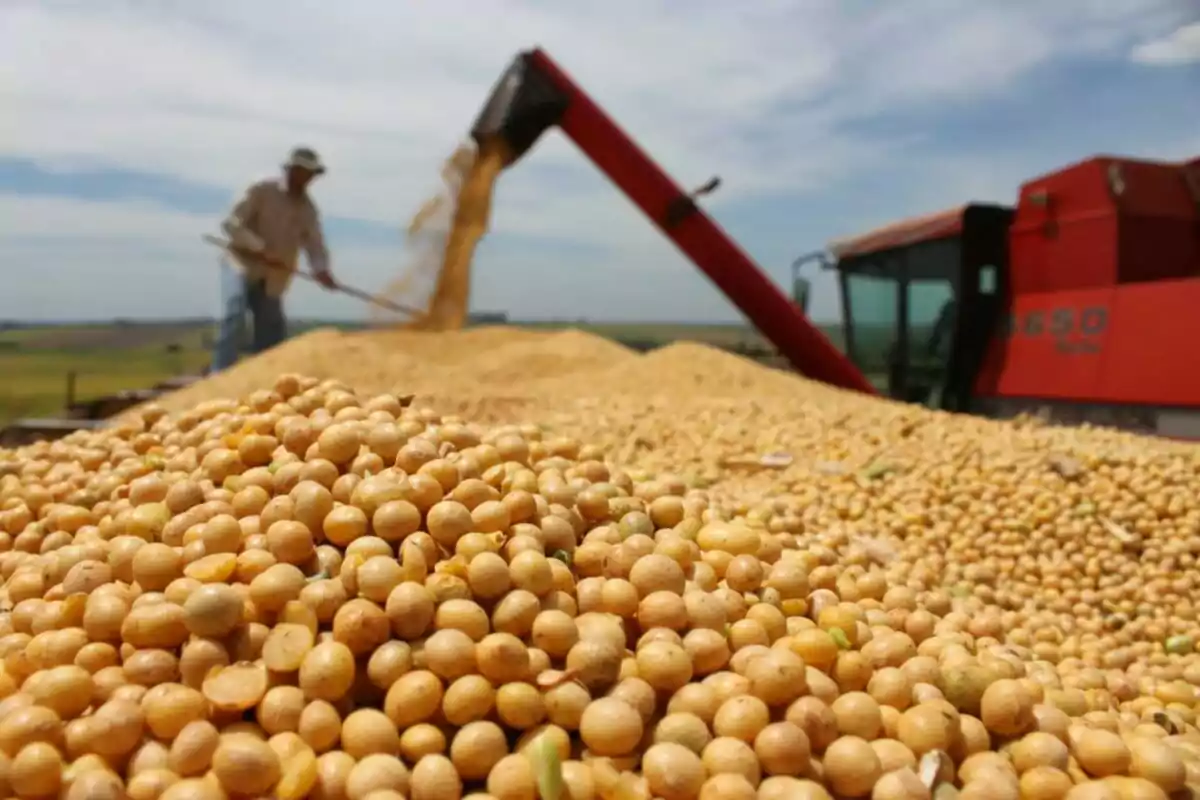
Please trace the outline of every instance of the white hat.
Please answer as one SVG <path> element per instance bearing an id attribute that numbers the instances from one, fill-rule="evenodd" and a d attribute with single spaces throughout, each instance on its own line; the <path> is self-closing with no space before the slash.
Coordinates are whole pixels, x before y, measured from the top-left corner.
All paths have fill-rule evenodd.
<path id="1" fill-rule="evenodd" d="M 285 169 L 290 168 L 298 168 L 303 169 L 317 175 L 324 173 L 326 169 L 316 152 L 312 149 L 307 147 L 297 147 L 291 153 L 288 160 L 283 165 Z"/>

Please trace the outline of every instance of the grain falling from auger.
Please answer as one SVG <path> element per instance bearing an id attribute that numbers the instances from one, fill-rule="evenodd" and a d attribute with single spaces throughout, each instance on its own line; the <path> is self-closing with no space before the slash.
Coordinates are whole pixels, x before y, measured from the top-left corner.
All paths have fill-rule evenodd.
<path id="1" fill-rule="evenodd" d="M 505 143 L 497 139 L 486 139 L 477 147 L 471 143 L 461 145 L 446 162 L 442 170 L 443 189 L 423 204 L 411 220 L 406 231 L 409 248 L 415 254 L 411 265 L 402 276 L 384 288 L 382 297 L 414 304 L 414 295 L 422 295 L 426 314 L 402 326 L 408 329 L 442 331 L 461 329 L 465 323 L 469 309 L 472 260 L 479 241 L 487 232 L 495 183 L 508 161 L 509 151 Z"/>

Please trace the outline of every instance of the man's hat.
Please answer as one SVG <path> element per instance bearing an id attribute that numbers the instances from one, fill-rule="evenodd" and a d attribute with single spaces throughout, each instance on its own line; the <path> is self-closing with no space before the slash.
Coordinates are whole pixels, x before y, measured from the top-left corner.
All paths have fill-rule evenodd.
<path id="1" fill-rule="evenodd" d="M 290 168 L 299 168 L 310 172 L 315 175 L 319 175 L 325 172 L 326 168 L 315 151 L 310 148 L 304 147 L 297 147 L 292 151 L 288 160 L 283 165 L 285 169 Z"/>

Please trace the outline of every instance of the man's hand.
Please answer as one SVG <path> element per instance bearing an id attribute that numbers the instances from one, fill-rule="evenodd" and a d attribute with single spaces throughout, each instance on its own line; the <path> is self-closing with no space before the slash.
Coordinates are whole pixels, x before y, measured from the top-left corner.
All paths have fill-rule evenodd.
<path id="1" fill-rule="evenodd" d="M 337 288 L 337 284 L 331 273 L 327 270 L 323 270 L 319 271 L 314 271 L 313 275 L 318 283 L 328 290 L 332 290 Z"/>

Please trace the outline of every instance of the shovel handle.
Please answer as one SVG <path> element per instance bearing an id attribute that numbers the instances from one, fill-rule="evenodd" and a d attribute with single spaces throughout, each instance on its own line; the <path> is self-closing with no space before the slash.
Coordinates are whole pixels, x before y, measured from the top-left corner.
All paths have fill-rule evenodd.
<path id="1" fill-rule="evenodd" d="M 385 309 L 415 317 L 423 316 L 424 312 L 392 302 L 357 288 L 336 282 L 332 289 Z M 313 274 L 302 270 L 293 270 L 281 262 L 264 254 L 248 253 L 265 265 L 274 269 L 288 271 L 315 283 L 321 283 Z M 205 234 L 201 237 L 205 242 L 221 248 L 228 252 L 233 253 L 238 250 L 229 241 L 210 234 Z"/>

